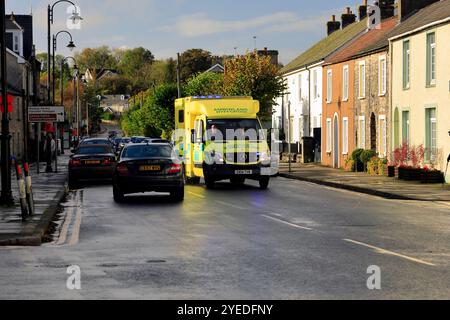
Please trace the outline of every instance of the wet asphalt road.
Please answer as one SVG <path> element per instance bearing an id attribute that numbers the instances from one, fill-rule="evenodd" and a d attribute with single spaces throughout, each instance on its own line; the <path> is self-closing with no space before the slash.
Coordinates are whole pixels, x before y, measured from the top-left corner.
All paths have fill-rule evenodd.
<path id="1" fill-rule="evenodd" d="M 90 185 L 70 193 L 59 220 L 52 242 L 37 248 L 0 248 L 0 299 L 278 299 L 387 299 L 450 298 L 450 205 L 440 203 L 422 203 L 388 200 L 276 177 L 268 191 L 260 191 L 252 181 L 240 189 L 234 189 L 227 183 L 220 183 L 215 190 L 208 190 L 203 186 L 186 186 L 186 198 L 183 203 L 173 204 L 164 196 L 132 196 L 123 204 L 115 204 L 112 197 L 112 187 L 108 185 Z M 81 268 L 81 290 L 66 289 L 67 269 L 72 264 Z M 381 290 L 368 290 L 366 283 L 368 277 L 367 268 L 373 264 L 381 268 Z"/>

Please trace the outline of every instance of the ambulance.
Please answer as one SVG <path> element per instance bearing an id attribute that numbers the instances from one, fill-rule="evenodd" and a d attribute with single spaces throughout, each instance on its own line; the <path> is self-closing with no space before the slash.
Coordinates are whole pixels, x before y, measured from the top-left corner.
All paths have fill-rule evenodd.
<path id="1" fill-rule="evenodd" d="M 265 133 L 257 116 L 260 109 L 259 102 L 250 97 L 195 96 L 177 99 L 175 103 L 175 129 L 174 140 L 175 148 L 183 162 L 185 172 L 186 182 L 190 184 L 199 184 L 202 177 L 207 187 L 212 189 L 217 181 L 228 180 L 235 185 L 243 185 L 246 179 L 259 181 L 259 186 L 263 191 L 269 187 L 271 159 L 270 152 Z"/>

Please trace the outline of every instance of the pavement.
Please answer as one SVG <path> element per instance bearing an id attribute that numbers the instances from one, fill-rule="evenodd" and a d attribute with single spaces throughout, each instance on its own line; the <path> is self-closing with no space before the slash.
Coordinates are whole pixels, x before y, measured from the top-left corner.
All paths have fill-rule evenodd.
<path id="1" fill-rule="evenodd" d="M 341 169 L 336 169 L 316 164 L 304 164 L 292 163 L 292 172 L 289 172 L 287 163 L 280 163 L 280 176 L 287 178 L 310 182 L 331 187 L 343 189 L 392 199 L 426 201 L 437 201 L 450 202 L 450 185 L 436 184 L 422 184 L 418 182 L 409 182 L 383 176 L 374 176 L 364 173 L 349 172 Z"/>
<path id="2" fill-rule="evenodd" d="M 228 182 L 218 183 L 216 189 L 208 191 L 203 184 L 186 187 L 186 200 L 182 203 L 174 203 L 164 194 L 130 195 L 123 204 L 113 202 L 112 186 L 108 184 L 89 184 L 70 192 L 56 221 L 52 241 L 39 247 L 0 247 L 0 299 L 170 299 L 194 300 L 263 299 L 447 299 L 450 295 L 450 206 L 435 203 L 386 199 L 279 177 L 272 180 L 269 190 L 260 191 L 256 182 L 248 181 L 244 187 L 235 188 Z M 372 266 L 380 267 L 381 290 L 369 290 L 366 283 L 371 274 L 367 270 Z M 80 291 L 65 285 L 76 265 L 80 269 Z"/>
<path id="3" fill-rule="evenodd" d="M 36 164 L 30 164 L 30 171 L 32 178 L 33 193 L 36 213 L 23 222 L 21 216 L 21 210 L 18 201 L 18 187 L 14 171 L 12 182 L 12 188 L 15 205 L 10 207 L 4 206 L 0 207 L 0 246 L 16 245 L 33 246 L 39 246 L 58 208 L 58 204 L 63 200 L 67 192 L 66 185 L 68 168 L 67 167 L 70 155 L 67 153 L 58 157 L 58 173 L 45 173 L 46 163 L 40 163 L 40 175 L 37 174 L 37 168 Z M 55 168 L 53 163 L 53 170 Z"/>

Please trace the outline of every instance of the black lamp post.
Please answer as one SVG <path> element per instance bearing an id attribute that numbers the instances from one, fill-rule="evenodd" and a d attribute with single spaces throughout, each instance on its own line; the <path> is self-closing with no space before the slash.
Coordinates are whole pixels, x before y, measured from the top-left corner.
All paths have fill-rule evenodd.
<path id="1" fill-rule="evenodd" d="M 61 76 L 60 79 L 60 93 L 61 105 L 64 105 L 64 85 L 63 80 L 64 64 L 68 59 L 72 59 L 74 62 L 74 70 L 77 74 L 78 73 L 78 69 L 76 59 L 70 56 L 68 56 L 61 60 L 60 71 Z M 71 136 L 70 129 L 70 125 L 72 122 L 72 110 L 69 114 L 69 119 L 68 117 L 69 123 L 69 149 L 70 147 L 70 134 Z M 62 135 L 62 154 L 64 154 L 64 138 Z M 75 99 L 75 95 L 73 98 Z"/>
<path id="2" fill-rule="evenodd" d="M 75 9 L 71 17 L 71 19 L 75 22 L 79 21 L 84 19 L 79 15 L 77 11 L 77 7 L 76 6 L 72 1 L 68 0 L 58 0 L 60 1 L 56 1 L 53 5 L 48 5 L 48 17 L 47 21 L 48 27 L 48 32 L 47 36 L 48 40 L 48 49 L 47 54 L 48 52 L 47 63 L 47 74 L 48 72 L 47 81 L 47 99 L 49 103 L 53 100 L 51 100 L 50 85 L 50 72 L 51 56 L 50 58 L 51 50 L 51 25 L 53 24 L 54 20 L 54 7 L 58 4 L 64 2 L 71 4 Z"/>
<path id="3" fill-rule="evenodd" d="M 53 43 L 52 68 L 52 80 L 53 78 L 52 87 L 52 94 L 53 100 L 52 102 L 54 106 L 55 104 L 55 99 L 56 101 L 55 93 L 55 89 L 56 85 L 55 80 L 56 76 L 55 75 L 56 71 L 55 64 L 55 58 L 57 47 L 57 39 L 60 34 L 64 33 L 70 36 L 70 41 L 68 45 L 66 46 L 71 50 L 69 51 L 73 51 L 76 46 L 75 45 L 73 41 L 73 37 L 72 37 L 71 33 L 65 30 L 61 30 L 63 31 L 60 31 L 54 35 L 53 36 Z M 62 73 L 60 76 L 62 77 Z"/>
<path id="4" fill-rule="evenodd" d="M 0 198 L 0 203 L 4 205 L 12 205 L 14 202 L 11 189 L 11 174 L 10 151 L 10 142 L 11 138 L 9 128 L 9 122 L 7 100 L 7 76 L 6 41 L 5 0 L 0 0 L 0 31 L 1 75 L 1 92 L 3 104 L 1 139 L 1 184 L 2 188 Z"/>

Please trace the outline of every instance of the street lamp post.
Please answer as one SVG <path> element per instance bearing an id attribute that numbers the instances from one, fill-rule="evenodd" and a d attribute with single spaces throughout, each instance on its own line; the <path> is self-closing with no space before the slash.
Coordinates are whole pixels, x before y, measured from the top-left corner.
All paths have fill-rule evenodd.
<path id="1" fill-rule="evenodd" d="M 64 80 L 63 76 L 64 68 L 64 64 L 68 59 L 72 59 L 74 62 L 74 70 L 78 71 L 77 63 L 75 59 L 75 58 L 68 56 L 70 57 L 66 57 L 61 60 L 60 69 L 60 75 L 61 73 L 60 80 L 60 97 L 61 105 L 64 106 Z M 62 154 L 64 154 L 64 135 L 62 135 L 61 143 L 62 147 Z M 72 111 L 67 114 L 69 115 L 68 119 L 70 125 L 72 118 Z M 70 147 L 70 127 L 69 129 L 69 149 Z"/>
<path id="2" fill-rule="evenodd" d="M 47 37 L 48 42 L 47 61 L 47 100 L 50 104 L 51 100 L 50 85 L 50 74 L 51 56 L 50 58 L 51 50 L 51 25 L 53 24 L 54 20 L 54 9 L 57 4 L 64 2 L 68 3 L 74 6 L 75 10 L 71 18 L 74 22 L 81 20 L 82 20 L 82 17 L 77 13 L 77 9 L 78 10 L 76 6 L 72 1 L 68 0 L 59 0 L 52 4 L 54 5 L 48 5 L 47 26 L 47 32 L 48 30 Z"/>
<path id="3" fill-rule="evenodd" d="M 3 107 L 1 138 L 1 178 L 2 188 L 0 198 L 0 203 L 6 205 L 12 205 L 14 202 L 11 189 L 11 174 L 10 151 L 10 140 L 11 138 L 9 128 L 9 122 L 7 100 L 7 87 L 6 42 L 5 0 L 0 0 L 0 32 L 1 74 L 1 84 Z"/>
<path id="4" fill-rule="evenodd" d="M 53 37 L 53 43 L 52 68 L 52 80 L 53 78 L 52 86 L 53 104 L 55 104 L 56 97 L 55 96 L 55 89 L 56 85 L 55 80 L 56 76 L 55 75 L 56 71 L 55 64 L 55 56 L 57 48 L 57 39 L 60 34 L 64 33 L 70 36 L 70 41 L 68 45 L 67 46 L 72 52 L 75 47 L 76 47 L 73 41 L 73 39 L 71 33 L 65 30 L 63 30 L 56 33 Z M 62 74 L 59 76 L 62 77 Z"/>

